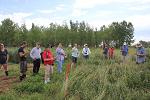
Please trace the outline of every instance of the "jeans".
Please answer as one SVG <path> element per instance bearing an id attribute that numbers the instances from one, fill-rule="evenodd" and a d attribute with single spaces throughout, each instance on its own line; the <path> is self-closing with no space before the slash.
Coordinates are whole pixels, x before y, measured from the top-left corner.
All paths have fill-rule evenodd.
<path id="1" fill-rule="evenodd" d="M 59 74 L 60 73 L 62 73 L 62 68 L 63 60 L 59 61 L 57 61 L 57 66 Z"/>

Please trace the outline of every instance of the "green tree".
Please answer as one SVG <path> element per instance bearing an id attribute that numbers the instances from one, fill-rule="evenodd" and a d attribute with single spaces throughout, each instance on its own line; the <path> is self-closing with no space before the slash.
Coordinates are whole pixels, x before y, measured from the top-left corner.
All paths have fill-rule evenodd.
<path id="1" fill-rule="evenodd" d="M 14 39 L 15 41 L 15 30 L 16 26 L 14 22 L 8 18 L 6 19 L 5 19 L 2 21 L 1 22 L 2 24 L 0 28 L 0 39 L 5 45 L 12 46 L 13 44 Z"/>

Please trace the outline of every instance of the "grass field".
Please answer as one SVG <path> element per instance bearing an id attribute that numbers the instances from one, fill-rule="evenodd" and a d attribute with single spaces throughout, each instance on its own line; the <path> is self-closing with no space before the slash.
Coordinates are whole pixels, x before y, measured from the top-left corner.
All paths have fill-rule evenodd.
<path id="1" fill-rule="evenodd" d="M 91 51 L 90 59 L 86 61 L 80 56 L 77 68 L 73 71 L 72 69 L 69 78 L 68 89 L 68 93 L 66 97 L 64 96 L 65 94 L 64 90 L 65 88 L 65 73 L 66 65 L 70 63 L 70 49 L 67 49 L 68 58 L 67 58 L 63 67 L 63 73 L 61 74 L 57 73 L 56 63 L 54 69 L 54 74 L 52 75 L 51 82 L 48 84 L 44 84 L 44 68 L 42 64 L 39 74 L 40 75 L 32 76 L 32 64 L 29 64 L 28 67 L 27 78 L 23 82 L 19 82 L 18 80 L 19 72 L 19 65 L 10 63 L 9 66 L 9 78 L 5 79 L 4 76 L 4 72 L 3 74 L 1 69 L 0 72 L 0 100 L 66 100 L 121 100 L 149 100 L 150 98 L 150 62 L 148 57 L 146 64 L 136 65 L 135 62 L 135 51 L 134 49 L 130 49 L 128 58 L 126 62 L 127 63 L 122 63 L 120 54 L 119 50 L 116 50 L 115 55 L 115 59 L 113 60 L 105 60 L 102 55 L 102 50 L 93 48 Z"/>

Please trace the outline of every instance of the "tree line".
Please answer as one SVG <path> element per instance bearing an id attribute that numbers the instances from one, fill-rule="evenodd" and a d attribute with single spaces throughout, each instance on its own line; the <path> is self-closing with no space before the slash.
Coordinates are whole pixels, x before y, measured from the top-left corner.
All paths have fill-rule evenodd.
<path id="1" fill-rule="evenodd" d="M 17 46 L 23 41 L 27 41 L 28 43 L 28 45 L 33 46 L 37 41 L 41 43 L 41 44 L 45 44 L 49 43 L 53 45 L 54 45 L 60 42 L 64 44 L 66 47 L 69 43 L 73 44 L 76 43 L 80 45 L 82 45 L 86 43 L 90 46 L 92 46 L 99 45 L 102 41 L 109 44 L 111 41 L 115 41 L 116 47 L 122 46 L 123 42 L 125 42 L 130 45 L 133 41 L 134 33 L 134 28 L 131 22 L 121 21 L 123 22 L 113 22 L 109 25 L 107 26 L 103 25 L 103 26 L 95 28 L 92 28 L 89 24 L 84 21 L 80 22 L 76 21 L 75 22 L 71 20 L 70 21 L 68 25 L 65 21 L 62 25 L 61 25 L 54 23 L 50 23 L 48 27 L 40 26 L 38 26 L 33 23 L 31 29 L 27 29 L 26 25 L 24 24 L 23 24 L 20 26 L 9 18 L 8 18 L 1 21 L 0 28 L 0 42 L 2 42 L 8 46 Z"/>

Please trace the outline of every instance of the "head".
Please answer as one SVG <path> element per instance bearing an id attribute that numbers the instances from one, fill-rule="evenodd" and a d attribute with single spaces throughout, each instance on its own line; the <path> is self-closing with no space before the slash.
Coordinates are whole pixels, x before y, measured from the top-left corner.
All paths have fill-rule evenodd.
<path id="1" fill-rule="evenodd" d="M 87 48 L 89 46 L 86 44 L 84 44 L 84 47 Z"/>
<path id="2" fill-rule="evenodd" d="M 26 47 L 27 46 L 27 42 L 25 41 L 24 40 L 21 44 L 21 47 Z"/>
<path id="3" fill-rule="evenodd" d="M 2 43 L 0 43 L 0 50 L 4 49 L 4 44 Z"/>
<path id="4" fill-rule="evenodd" d="M 36 47 L 39 48 L 40 48 L 40 43 L 36 43 Z"/>
<path id="5" fill-rule="evenodd" d="M 75 45 L 73 46 L 77 48 L 77 44 L 73 44 Z"/>
<path id="6" fill-rule="evenodd" d="M 62 44 L 60 42 L 58 46 L 60 48 L 62 48 Z"/>
<path id="7" fill-rule="evenodd" d="M 137 48 L 141 48 L 142 46 L 141 42 L 140 44 L 139 42 L 136 46 Z"/>
<path id="8" fill-rule="evenodd" d="M 48 45 L 46 45 L 45 48 L 46 51 L 49 51 L 50 50 L 50 46 Z"/>

